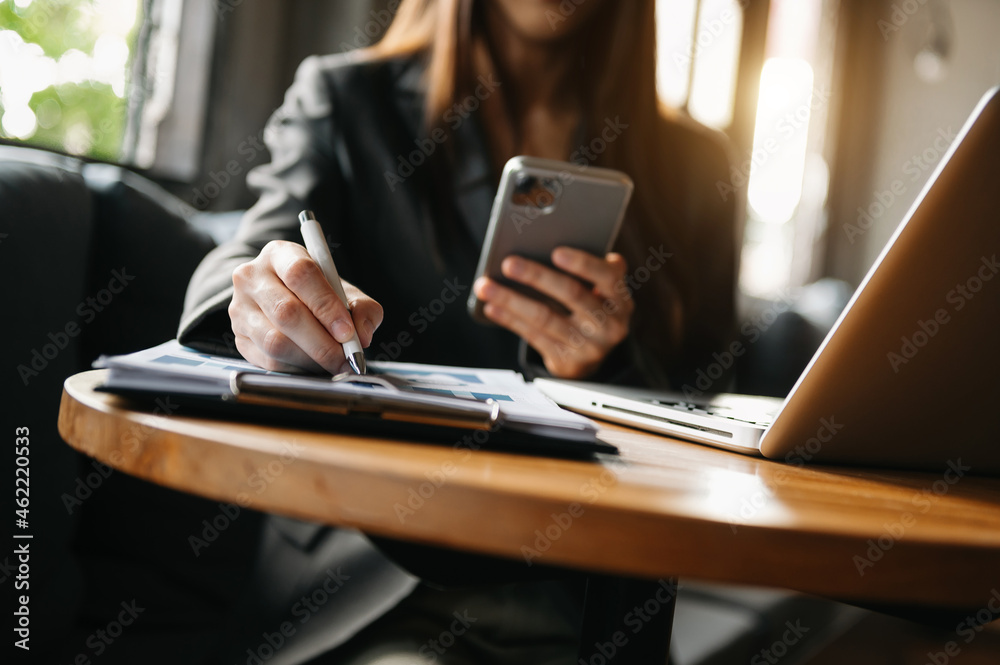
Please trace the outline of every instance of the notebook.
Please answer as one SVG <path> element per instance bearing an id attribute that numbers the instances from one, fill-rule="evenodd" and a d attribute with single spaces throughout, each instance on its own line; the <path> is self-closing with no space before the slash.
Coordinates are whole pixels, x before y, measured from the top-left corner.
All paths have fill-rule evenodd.
<path id="1" fill-rule="evenodd" d="M 210 409 L 214 414 L 338 430 L 397 434 L 450 442 L 459 438 L 459 432 L 477 431 L 476 446 L 550 455 L 586 456 L 596 452 L 615 453 L 617 448 L 596 438 L 597 428 L 591 420 L 560 408 L 514 371 L 391 362 L 370 362 L 368 375 L 344 373 L 331 378 L 266 371 L 244 360 L 198 352 L 173 340 L 132 354 L 101 357 L 94 366 L 109 370 L 101 390 L 136 397 L 168 396 L 198 410 Z"/>

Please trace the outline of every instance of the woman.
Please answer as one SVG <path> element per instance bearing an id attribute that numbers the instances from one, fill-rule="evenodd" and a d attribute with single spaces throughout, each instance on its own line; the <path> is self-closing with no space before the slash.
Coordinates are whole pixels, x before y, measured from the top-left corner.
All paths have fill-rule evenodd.
<path id="1" fill-rule="evenodd" d="M 306 59 L 265 136 L 273 161 L 250 172 L 247 182 L 262 194 L 232 241 L 214 250 L 192 278 L 180 341 L 211 351 L 234 350 L 261 367 L 339 371 L 344 361 L 341 343 L 356 329 L 371 358 L 519 369 L 531 375 L 545 370 L 553 376 L 680 386 L 726 342 L 733 328 L 736 232 L 734 202 L 718 196 L 715 182 L 728 178 L 727 152 L 714 135 L 665 112 L 658 103 L 655 86 L 654 0 L 565 2 L 538 0 L 404 0 L 384 40 L 363 54 Z M 564 273 L 513 256 L 504 261 L 504 273 L 566 304 L 566 315 L 485 279 L 471 284 L 502 165 L 517 153 L 621 169 L 634 179 L 636 190 L 614 252 L 601 258 L 563 247 L 551 257 Z M 514 625 L 513 617 L 550 617 L 527 622 L 522 637 L 505 633 L 473 657 L 502 660 L 495 645 L 532 645 L 549 655 L 521 662 L 572 662 L 573 592 L 562 585 L 531 583 L 449 597 L 411 584 L 382 570 L 389 582 L 377 593 L 406 600 L 352 641 L 377 634 L 381 623 L 407 626 L 407 612 L 447 620 L 452 603 L 469 603 L 488 615 L 502 605 L 496 625 Z M 333 247 L 351 309 L 343 307 L 301 245 L 296 214 L 306 207 L 315 211 Z M 306 588 L 344 551 L 332 548 L 321 556 L 289 558 L 300 577 L 288 589 Z M 316 549 L 314 533 L 270 537 L 262 566 L 273 576 L 291 541 Z M 473 287 L 497 327 L 479 326 L 465 312 L 465 301 Z M 340 644 L 351 631 L 325 631 L 328 647 Z M 371 592 L 374 608 L 354 629 L 386 611 Z"/>

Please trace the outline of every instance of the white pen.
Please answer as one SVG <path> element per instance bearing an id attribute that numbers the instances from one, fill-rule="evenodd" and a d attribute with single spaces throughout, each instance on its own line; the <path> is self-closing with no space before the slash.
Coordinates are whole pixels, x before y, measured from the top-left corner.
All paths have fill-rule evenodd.
<path id="1" fill-rule="evenodd" d="M 305 242 L 305 246 L 312 259 L 318 264 L 326 278 L 345 307 L 350 311 L 345 293 L 334 261 L 320 226 L 312 211 L 304 210 L 299 215 L 301 233 Z M 366 374 L 367 370 L 364 353 L 355 326 L 352 338 L 343 344 L 344 353 L 352 369 L 358 374 Z"/>

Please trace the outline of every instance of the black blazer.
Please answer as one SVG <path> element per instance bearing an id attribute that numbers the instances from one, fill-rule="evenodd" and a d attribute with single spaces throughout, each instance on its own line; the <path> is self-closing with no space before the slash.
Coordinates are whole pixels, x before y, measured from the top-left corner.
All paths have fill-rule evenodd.
<path id="1" fill-rule="evenodd" d="M 250 171 L 247 184 L 260 193 L 260 200 L 247 212 L 234 239 L 212 251 L 197 270 L 190 285 L 178 337 L 183 343 L 211 352 L 236 353 L 226 309 L 231 298 L 233 268 L 257 255 L 267 241 L 281 239 L 301 242 L 297 213 L 306 207 L 315 211 L 333 248 L 340 274 L 384 305 L 385 317 L 368 352 L 368 358 L 517 369 L 531 375 L 538 373 L 517 337 L 502 328 L 479 325 L 470 318 L 465 308 L 499 177 L 494 171 L 478 114 L 449 110 L 442 118 L 447 131 L 429 136 L 423 125 L 423 60 L 418 57 L 372 60 L 336 54 L 304 60 L 281 108 L 270 119 L 264 137 L 273 161 Z M 697 307 L 685 315 L 685 342 L 677 354 L 688 368 L 704 367 L 711 361 L 710 352 L 722 349 L 733 329 L 736 251 L 735 196 L 722 201 L 715 185 L 729 181 L 728 162 L 722 142 L 706 130 L 677 122 L 671 129 L 669 151 L 683 167 L 677 171 L 685 180 L 673 205 L 691 242 L 683 259 L 697 267 Z M 641 363 L 641 354 L 620 353 L 611 367 Z M 620 381 L 639 382 L 638 378 L 617 376 Z"/>
<path id="2" fill-rule="evenodd" d="M 259 201 L 246 213 L 234 239 L 210 252 L 191 280 L 178 336 L 181 342 L 214 353 L 236 353 L 227 308 L 232 295 L 232 269 L 255 256 L 269 240 L 301 241 L 297 216 L 302 209 L 314 209 L 334 250 L 340 274 L 384 305 L 385 317 L 368 352 L 369 358 L 532 370 L 517 337 L 503 329 L 476 324 L 465 310 L 499 175 L 493 172 L 485 139 L 476 114 L 451 113 L 442 119 L 450 131 L 437 142 L 423 129 L 423 61 L 418 57 L 371 61 L 338 54 L 304 60 L 282 106 L 269 121 L 264 137 L 273 161 L 248 173 L 248 184 L 260 193 Z M 331 602 L 268 663 L 275 665 L 333 648 L 411 591 L 416 581 L 357 533 L 273 517 L 267 524 L 258 568 L 260 579 L 252 581 L 244 615 L 236 618 L 233 660 L 264 630 L 273 630 L 298 599 L 323 582 L 329 569 L 364 570 L 363 579 Z M 693 366 L 706 349 L 718 350 L 732 327 L 735 265 L 735 201 L 721 203 L 715 182 L 730 178 L 724 149 L 708 132 L 677 123 L 672 151 L 684 164 L 684 200 L 674 203 L 694 241 L 686 258 L 705 271 L 699 285 L 703 306 L 686 318 Z"/>

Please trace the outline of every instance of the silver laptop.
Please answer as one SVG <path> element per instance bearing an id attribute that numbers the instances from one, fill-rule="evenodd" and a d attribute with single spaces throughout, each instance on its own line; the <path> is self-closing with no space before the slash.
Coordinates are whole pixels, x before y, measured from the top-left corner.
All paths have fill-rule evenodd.
<path id="1" fill-rule="evenodd" d="M 1000 474 L 1000 86 L 986 93 L 785 400 L 737 395 L 718 395 L 701 401 L 663 392 L 539 378 L 534 383 L 560 405 L 587 415 L 732 450 L 798 463 L 815 462 L 942 470 L 959 465 L 971 473 Z"/>

